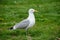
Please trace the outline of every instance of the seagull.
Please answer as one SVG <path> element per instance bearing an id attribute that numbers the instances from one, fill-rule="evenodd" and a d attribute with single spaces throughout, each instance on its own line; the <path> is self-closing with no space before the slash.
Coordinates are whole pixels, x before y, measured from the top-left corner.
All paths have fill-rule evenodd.
<path id="1" fill-rule="evenodd" d="M 28 10 L 29 16 L 25 19 L 18 23 L 9 29 L 14 29 L 12 30 L 19 29 L 24 29 L 28 30 L 31 26 L 32 28 L 35 23 L 35 19 L 34 12 L 37 12 L 37 10 L 31 8 L 31 9 Z"/>

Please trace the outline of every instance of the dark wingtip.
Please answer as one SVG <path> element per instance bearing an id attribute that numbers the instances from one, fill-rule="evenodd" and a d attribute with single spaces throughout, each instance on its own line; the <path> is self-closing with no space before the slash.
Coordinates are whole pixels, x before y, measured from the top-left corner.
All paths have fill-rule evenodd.
<path id="1" fill-rule="evenodd" d="M 13 27 L 9 28 L 12 29 L 13 29 Z"/>
<path id="2" fill-rule="evenodd" d="M 12 27 L 10 28 L 8 29 L 11 30 L 14 28 Z"/>

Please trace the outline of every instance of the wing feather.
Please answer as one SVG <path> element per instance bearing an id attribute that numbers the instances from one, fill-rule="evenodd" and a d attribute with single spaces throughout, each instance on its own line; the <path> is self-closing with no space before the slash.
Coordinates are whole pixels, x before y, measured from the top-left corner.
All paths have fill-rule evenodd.
<path id="1" fill-rule="evenodd" d="M 24 20 L 18 23 L 13 27 L 17 28 L 21 28 L 25 29 L 29 24 L 29 20 Z"/>

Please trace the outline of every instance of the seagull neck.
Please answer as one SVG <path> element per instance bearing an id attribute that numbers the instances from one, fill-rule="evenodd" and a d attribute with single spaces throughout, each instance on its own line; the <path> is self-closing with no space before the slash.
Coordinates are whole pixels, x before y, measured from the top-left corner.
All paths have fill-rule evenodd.
<path id="1" fill-rule="evenodd" d="M 34 14 L 35 13 L 29 13 L 28 19 L 35 19 Z"/>

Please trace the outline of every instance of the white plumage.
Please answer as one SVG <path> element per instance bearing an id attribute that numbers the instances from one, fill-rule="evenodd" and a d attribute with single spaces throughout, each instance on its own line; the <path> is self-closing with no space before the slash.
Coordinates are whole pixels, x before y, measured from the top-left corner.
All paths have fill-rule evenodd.
<path id="1" fill-rule="evenodd" d="M 18 23 L 11 28 L 11 29 L 15 29 L 14 30 L 19 28 L 22 29 L 20 28 L 25 29 L 26 29 L 26 30 L 31 27 L 35 24 L 35 18 L 34 14 L 35 10 L 33 9 L 29 9 L 28 14 L 29 12 L 29 14 L 28 18 Z"/>

